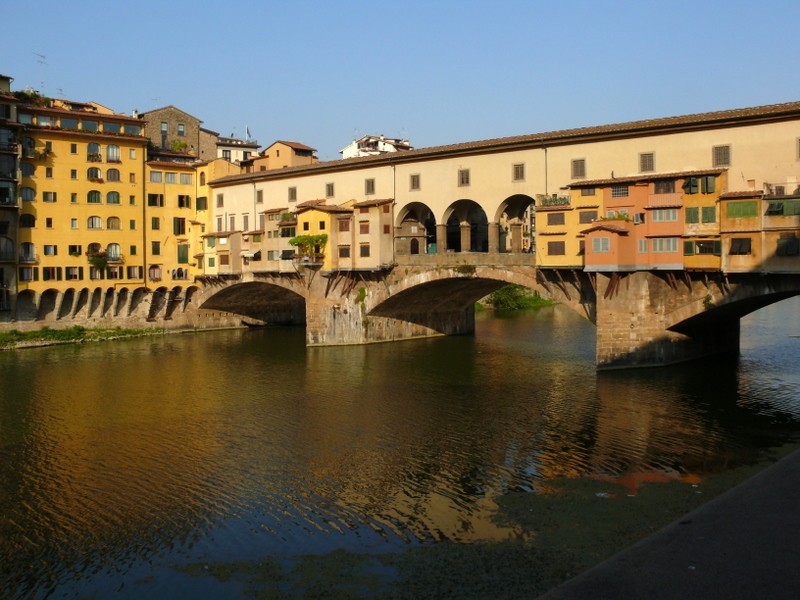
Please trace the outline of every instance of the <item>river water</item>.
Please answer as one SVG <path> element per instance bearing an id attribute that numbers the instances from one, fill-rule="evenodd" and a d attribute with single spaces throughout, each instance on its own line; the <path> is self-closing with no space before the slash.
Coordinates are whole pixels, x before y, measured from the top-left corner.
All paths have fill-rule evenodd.
<path id="1" fill-rule="evenodd" d="M 0 596 L 11 598 L 216 595 L 206 582 L 184 575 L 178 567 L 196 562 L 244 561 L 337 551 L 380 553 L 447 541 L 465 544 L 527 536 L 526 530 L 496 522 L 497 499 L 508 492 L 543 493 L 552 480 L 610 480 L 622 485 L 634 496 L 641 485 L 676 481 L 695 486 L 710 475 L 762 459 L 771 449 L 800 438 L 800 298 L 767 307 L 743 320 L 741 358 L 657 369 L 597 374 L 594 368 L 594 327 L 561 305 L 504 317 L 480 313 L 475 335 L 355 347 L 305 348 L 303 329 L 233 330 L 3 352 L 0 360 Z"/>

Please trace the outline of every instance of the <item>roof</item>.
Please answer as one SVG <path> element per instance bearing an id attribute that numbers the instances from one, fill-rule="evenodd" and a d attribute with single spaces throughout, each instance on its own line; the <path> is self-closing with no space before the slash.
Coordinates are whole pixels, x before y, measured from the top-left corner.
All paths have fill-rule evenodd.
<path id="1" fill-rule="evenodd" d="M 187 112 L 173 105 L 167 105 L 165 106 L 145 111 L 139 113 L 141 116 L 159 112 L 170 109 L 173 109 L 190 117 L 196 120 L 200 123 L 204 122 Z"/>
<path id="2" fill-rule="evenodd" d="M 261 210 L 261 214 L 273 214 L 283 213 L 288 211 L 288 208 L 284 207 L 285 208 L 277 208 L 269 209 L 262 211 Z"/>
<path id="3" fill-rule="evenodd" d="M 666 173 L 648 173 L 625 177 L 591 180 L 584 180 L 573 182 L 567 187 L 571 188 L 592 187 L 598 186 L 631 183 L 641 183 L 665 179 L 674 179 L 690 177 L 697 177 L 705 175 L 719 175 L 728 169 L 717 168 L 717 169 L 696 170 Z"/>
<path id="4" fill-rule="evenodd" d="M 378 199 L 370 200 L 359 202 L 354 203 L 352 206 L 355 208 L 380 206 L 385 204 L 389 204 L 394 202 L 394 198 L 388 198 L 384 199 Z"/>
<path id="5" fill-rule="evenodd" d="M 720 200 L 742 198 L 761 198 L 763 195 L 763 191 L 759 190 L 753 190 L 749 191 L 740 191 L 726 192 L 719 195 Z"/>
<path id="6" fill-rule="evenodd" d="M 317 149 L 303 144 L 298 142 L 287 141 L 281 140 L 277 140 L 271 144 L 268 148 L 273 146 L 276 144 L 282 144 L 291 148 L 299 150 L 303 150 L 316 151 Z"/>
<path id="7" fill-rule="evenodd" d="M 299 207 L 299 205 L 295 213 L 298 214 L 314 210 L 331 214 L 352 213 L 353 211 L 352 207 L 348 207 L 333 205 L 318 204 L 309 206 Z"/>
<path id="8" fill-rule="evenodd" d="M 241 174 L 218 179 L 212 183 L 219 185 L 232 185 L 244 180 L 287 178 L 302 172 L 318 172 L 335 171 L 439 158 L 447 156 L 477 154 L 535 148 L 542 148 L 601 140 L 627 138 L 638 136 L 696 130 L 712 127 L 720 128 L 760 122 L 772 122 L 791 119 L 800 119 L 800 101 L 754 107 L 659 118 L 530 134 L 409 150 L 403 152 L 322 162 L 276 170 Z"/>
<path id="9" fill-rule="evenodd" d="M 603 230 L 612 232 L 617 233 L 621 235 L 628 235 L 629 232 L 627 228 L 621 226 L 613 223 L 613 221 L 601 221 L 596 224 L 586 229 L 583 230 L 579 233 L 586 234 L 595 231 L 599 230 Z"/>

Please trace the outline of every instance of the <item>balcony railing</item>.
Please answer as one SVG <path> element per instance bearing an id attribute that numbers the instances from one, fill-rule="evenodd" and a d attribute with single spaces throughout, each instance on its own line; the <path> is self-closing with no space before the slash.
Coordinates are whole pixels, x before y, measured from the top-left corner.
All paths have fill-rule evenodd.
<path id="1" fill-rule="evenodd" d="M 0 252 L 0 262 L 6 263 L 11 262 L 16 262 L 16 254 L 13 252 Z"/>
<path id="2" fill-rule="evenodd" d="M 34 264 L 39 262 L 39 258 L 37 254 L 27 254 L 19 256 L 19 264 Z"/>
<path id="3" fill-rule="evenodd" d="M 683 193 L 675 192 L 673 193 L 649 194 L 647 201 L 647 208 L 681 207 L 683 204 Z"/>

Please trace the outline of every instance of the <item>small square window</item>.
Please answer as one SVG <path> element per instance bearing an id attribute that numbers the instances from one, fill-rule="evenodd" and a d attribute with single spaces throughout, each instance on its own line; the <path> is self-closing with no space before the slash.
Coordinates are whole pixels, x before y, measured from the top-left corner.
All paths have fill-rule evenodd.
<path id="1" fill-rule="evenodd" d="M 524 181 L 525 177 L 525 165 L 521 163 L 513 165 L 513 181 Z"/>

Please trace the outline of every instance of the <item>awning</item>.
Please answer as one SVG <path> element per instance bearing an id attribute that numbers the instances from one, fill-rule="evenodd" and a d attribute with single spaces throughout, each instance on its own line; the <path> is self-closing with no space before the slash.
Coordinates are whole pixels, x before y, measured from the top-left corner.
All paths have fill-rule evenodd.
<path id="1" fill-rule="evenodd" d="M 243 258 L 254 259 L 260 256 L 260 250 L 255 249 L 257 250 L 245 250 L 241 251 L 241 255 Z"/>

